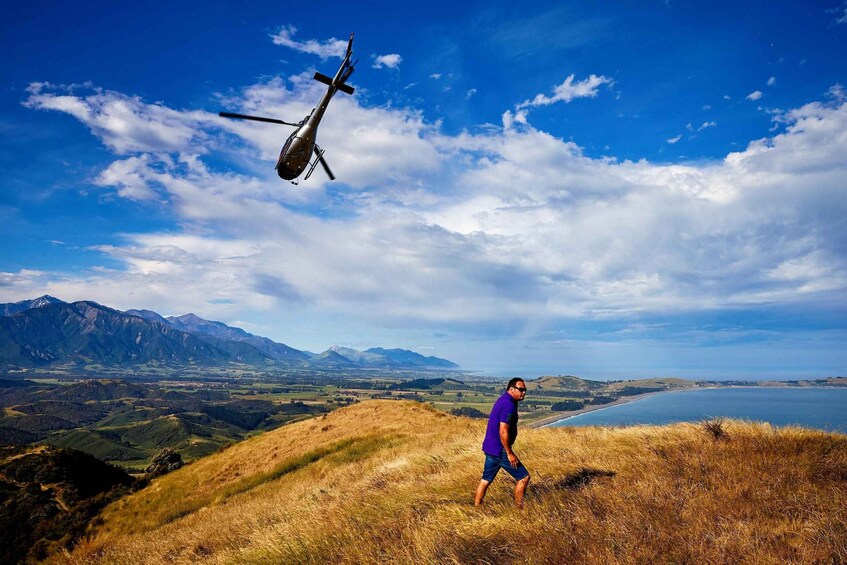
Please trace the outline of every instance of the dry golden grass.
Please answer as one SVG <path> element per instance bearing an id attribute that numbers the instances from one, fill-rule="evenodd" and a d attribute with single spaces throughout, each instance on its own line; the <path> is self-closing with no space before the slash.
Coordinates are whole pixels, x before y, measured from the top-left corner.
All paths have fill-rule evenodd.
<path id="1" fill-rule="evenodd" d="M 698 423 L 663 427 L 523 429 L 515 448 L 533 475 L 524 512 L 511 504 L 513 483 L 503 472 L 491 486 L 483 508 L 471 506 L 482 465 L 480 446 L 485 422 L 449 416 L 415 403 L 371 400 L 255 437 L 158 479 L 145 489 L 107 508 L 101 525 L 69 555 L 56 556 L 54 563 L 772 563 L 847 563 L 847 436 L 795 428 L 783 429 L 735 421 L 723 422 L 720 435 Z"/>

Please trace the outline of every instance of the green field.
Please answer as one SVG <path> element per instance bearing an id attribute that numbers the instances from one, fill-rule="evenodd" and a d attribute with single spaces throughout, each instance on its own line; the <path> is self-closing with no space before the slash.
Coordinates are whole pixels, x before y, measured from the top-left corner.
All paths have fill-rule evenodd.
<path id="1" fill-rule="evenodd" d="M 411 400 L 447 413 L 486 418 L 495 399 L 503 393 L 507 379 L 493 380 L 461 373 L 399 371 L 262 373 L 258 371 L 180 371 L 164 375 L 159 367 L 146 367 L 156 378 L 138 378 L 141 369 L 128 375 L 107 375 L 99 380 L 52 373 L 28 379 L 29 386 L 0 388 L 0 444 L 45 444 L 76 449 L 136 472 L 144 469 L 161 449 L 174 448 L 187 461 L 195 460 L 251 436 L 367 400 Z M 570 411 L 589 409 L 638 395 L 710 384 L 669 378 L 600 382 L 569 376 L 546 376 L 526 380 L 528 392 L 520 407 L 521 423 L 530 424 L 566 415 Z M 831 386 L 843 383 L 830 381 L 810 382 L 805 386 Z"/>

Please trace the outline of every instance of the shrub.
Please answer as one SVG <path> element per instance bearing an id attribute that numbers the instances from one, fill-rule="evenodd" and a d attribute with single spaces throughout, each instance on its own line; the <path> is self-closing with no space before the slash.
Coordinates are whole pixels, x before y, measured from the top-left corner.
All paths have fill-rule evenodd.
<path id="1" fill-rule="evenodd" d="M 455 408 L 450 411 L 450 414 L 456 416 L 461 416 L 473 418 L 478 418 L 482 419 L 487 418 L 486 414 L 479 410 L 471 407 L 462 407 L 460 408 Z"/>
<path id="2" fill-rule="evenodd" d="M 703 421 L 702 425 L 705 431 L 712 436 L 715 440 L 728 439 L 729 437 L 725 427 L 726 421 L 723 417 L 719 417 Z"/>
<path id="3" fill-rule="evenodd" d="M 615 401 L 616 397 L 612 396 L 598 395 L 588 400 L 588 404 L 594 405 L 598 405 L 607 404 Z"/>
<path id="4" fill-rule="evenodd" d="M 147 480 L 178 469 L 184 465 L 181 455 L 172 448 L 166 448 L 154 457 L 151 463 L 145 470 Z"/>
<path id="5" fill-rule="evenodd" d="M 582 409 L 584 407 L 584 403 L 579 401 L 570 400 L 553 403 L 550 410 L 555 411 L 569 411 Z"/>

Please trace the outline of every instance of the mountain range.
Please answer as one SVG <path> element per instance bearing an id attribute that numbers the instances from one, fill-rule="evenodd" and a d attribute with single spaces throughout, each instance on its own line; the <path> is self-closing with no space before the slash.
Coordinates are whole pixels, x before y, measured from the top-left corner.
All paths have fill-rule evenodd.
<path id="1" fill-rule="evenodd" d="M 303 351 L 216 321 L 208 321 L 193 314 L 165 317 L 151 310 L 117 310 L 89 301 L 68 302 L 46 295 L 35 299 L 0 305 L 0 368 L 23 368 L 98 365 L 118 367 L 156 363 L 168 366 L 220 366 L 233 363 L 271 369 L 393 369 L 448 370 L 459 369 L 455 363 L 436 357 L 427 357 L 410 350 L 374 348 L 365 351 L 335 346 L 319 354 Z"/>

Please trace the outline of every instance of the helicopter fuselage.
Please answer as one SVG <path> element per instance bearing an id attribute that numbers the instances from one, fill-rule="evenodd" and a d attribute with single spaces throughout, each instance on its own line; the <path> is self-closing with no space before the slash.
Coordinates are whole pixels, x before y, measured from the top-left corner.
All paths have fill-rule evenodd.
<path id="1" fill-rule="evenodd" d="M 289 137 L 282 148 L 276 165 L 276 169 L 279 177 L 286 180 L 292 180 L 300 176 L 309 165 L 311 157 L 314 151 L 316 133 L 314 129 L 307 130 L 305 125 L 293 132 Z"/>
<path id="2" fill-rule="evenodd" d="M 276 165 L 276 169 L 279 177 L 286 180 L 292 180 L 300 176 L 309 165 L 314 151 L 317 134 L 317 129 L 331 99 L 337 89 L 331 85 L 321 99 L 318 105 L 295 131 L 290 135 L 282 148 Z"/>

